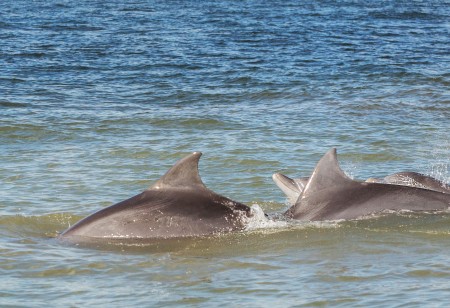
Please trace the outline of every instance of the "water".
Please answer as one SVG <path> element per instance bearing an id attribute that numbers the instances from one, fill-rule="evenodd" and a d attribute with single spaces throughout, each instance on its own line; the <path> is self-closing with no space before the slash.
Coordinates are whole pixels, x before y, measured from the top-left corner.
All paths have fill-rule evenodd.
<path id="1" fill-rule="evenodd" d="M 331 1 L 129 1 L 108 1 L 3 1 L 0 5 L 0 182 L 0 306 L 176 305 L 207 306 L 388 306 L 447 306 L 450 289 L 450 214 L 402 213 L 346 222 L 266 224 L 255 230 L 211 238 L 135 243 L 112 242 L 86 247 L 63 244 L 55 238 L 57 234 L 89 213 L 139 193 L 163 174 L 178 159 L 193 151 L 203 151 L 199 172 L 208 187 L 221 194 L 250 205 L 257 204 L 267 213 L 279 213 L 287 208 L 285 197 L 271 181 L 271 174 L 279 171 L 291 176 L 308 175 L 318 160 L 330 147 L 336 147 L 345 172 L 356 178 L 378 177 L 404 170 L 420 171 L 450 183 L 450 52 L 449 1 L 347 1 L 337 4 Z"/>

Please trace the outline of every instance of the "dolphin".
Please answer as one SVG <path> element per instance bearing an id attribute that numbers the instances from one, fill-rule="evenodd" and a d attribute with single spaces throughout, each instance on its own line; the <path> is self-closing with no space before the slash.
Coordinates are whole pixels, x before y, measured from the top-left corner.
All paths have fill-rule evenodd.
<path id="1" fill-rule="evenodd" d="M 280 173 L 276 173 L 272 175 L 272 178 L 275 183 L 284 193 L 288 199 L 288 203 L 291 205 L 294 205 L 301 193 L 305 187 L 310 177 L 305 177 L 293 179 L 287 176 Z"/>
<path id="2" fill-rule="evenodd" d="M 293 219 L 304 221 L 337 220 L 342 219 L 353 219 L 388 210 L 410 210 L 414 211 L 447 210 L 450 206 L 450 194 L 430 190 L 416 187 L 378 183 L 361 182 L 353 180 L 346 175 L 339 166 L 336 149 L 332 148 L 321 158 L 295 204 L 285 212 L 286 216 Z"/>
<path id="3" fill-rule="evenodd" d="M 365 182 L 375 183 L 379 183 L 409 186 L 427 189 L 450 194 L 450 185 L 429 176 L 415 172 L 408 172 L 400 172 L 389 175 L 383 178 L 368 178 Z M 280 173 L 275 173 L 271 176 L 275 183 L 285 194 L 288 199 L 288 205 L 294 205 L 307 183 L 310 177 L 303 177 L 294 179 Z"/>
<path id="4" fill-rule="evenodd" d="M 99 239 L 124 238 L 137 239 L 162 239 L 182 237 L 204 236 L 242 230 L 246 227 L 246 223 L 253 214 L 250 207 L 217 194 L 206 187 L 202 181 L 198 172 L 198 163 L 202 153 L 194 152 L 177 162 L 155 183 L 138 195 L 98 211 L 81 220 L 60 235 L 61 239 L 72 239 L 76 241 Z"/>
<path id="5" fill-rule="evenodd" d="M 432 190 L 445 193 L 450 194 L 450 185 L 436 179 L 430 176 L 425 175 L 420 173 L 414 172 L 405 171 L 392 174 L 387 176 L 382 179 L 374 178 L 370 178 L 366 180 L 367 182 L 380 183 L 400 185 L 416 187 Z"/>

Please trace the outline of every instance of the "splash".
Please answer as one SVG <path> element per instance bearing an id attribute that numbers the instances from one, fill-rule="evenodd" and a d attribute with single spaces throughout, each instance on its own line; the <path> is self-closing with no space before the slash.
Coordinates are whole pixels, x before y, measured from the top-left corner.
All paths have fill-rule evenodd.
<path id="1" fill-rule="evenodd" d="M 251 207 L 252 217 L 248 218 L 247 222 L 246 231 L 250 231 L 264 229 L 272 229 L 287 228 L 288 224 L 287 221 L 283 221 L 273 220 L 267 217 L 261 207 L 257 204 L 253 204 Z"/>
<path id="2" fill-rule="evenodd" d="M 287 218 L 281 215 L 277 215 L 267 216 L 262 209 L 259 204 L 252 204 L 251 209 L 253 216 L 246 221 L 247 225 L 244 231 L 253 231 L 276 232 L 286 230 L 298 230 L 312 228 L 335 228 L 339 226 L 340 221 L 300 221 L 292 219 Z"/>
<path id="3" fill-rule="evenodd" d="M 433 148 L 432 146 L 430 156 L 432 159 L 432 163 L 428 167 L 427 174 L 445 183 L 450 183 L 450 159 L 449 155 L 450 151 L 450 140 L 446 135 L 441 137 L 436 137 L 436 139 L 433 139 L 434 143 Z"/>

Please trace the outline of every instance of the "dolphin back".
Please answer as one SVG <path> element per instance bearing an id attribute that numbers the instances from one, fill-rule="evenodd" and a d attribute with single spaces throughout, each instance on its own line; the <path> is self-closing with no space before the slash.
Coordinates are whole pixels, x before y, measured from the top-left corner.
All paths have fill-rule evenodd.
<path id="1" fill-rule="evenodd" d="M 289 217 L 300 220 L 323 220 L 352 219 L 387 210 L 411 210 L 415 211 L 432 210 L 447 210 L 450 205 L 450 194 L 415 187 L 355 181 L 351 179 L 341 170 L 337 158 L 336 149 L 331 149 L 322 158 L 316 166 L 311 177 L 297 201 L 285 214 Z"/>
<path id="2" fill-rule="evenodd" d="M 185 237 L 190 236 L 203 236 L 245 229 L 247 218 L 251 216 L 251 210 L 247 205 L 231 200 L 208 189 L 202 182 L 198 173 L 198 163 L 201 153 L 196 152 L 179 161 L 162 177 L 153 185 L 141 193 L 131 198 L 100 210 L 81 220 L 62 234 L 61 238 L 72 238 L 79 241 L 85 238 L 131 238 L 136 239 Z"/>
<path id="3" fill-rule="evenodd" d="M 450 192 L 450 185 L 449 185 L 430 176 L 415 172 L 400 172 L 384 177 L 384 183 L 408 186 L 422 188 L 436 191 L 449 194 Z"/>

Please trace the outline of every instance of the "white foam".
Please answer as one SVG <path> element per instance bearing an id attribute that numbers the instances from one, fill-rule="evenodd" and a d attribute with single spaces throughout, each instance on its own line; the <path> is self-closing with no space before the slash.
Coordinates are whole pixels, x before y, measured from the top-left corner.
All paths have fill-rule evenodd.
<path id="1" fill-rule="evenodd" d="M 264 212 L 258 204 L 253 204 L 251 207 L 252 217 L 248 218 L 246 229 L 247 230 L 271 229 L 285 228 L 289 226 L 287 221 L 277 221 L 270 219 L 266 216 Z"/>

